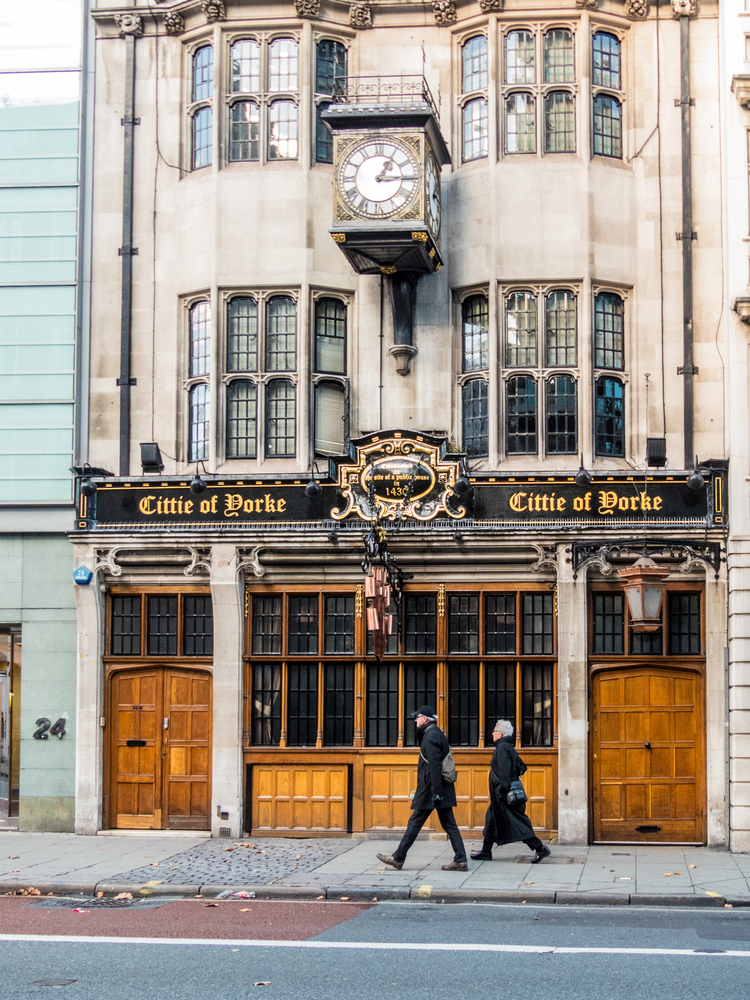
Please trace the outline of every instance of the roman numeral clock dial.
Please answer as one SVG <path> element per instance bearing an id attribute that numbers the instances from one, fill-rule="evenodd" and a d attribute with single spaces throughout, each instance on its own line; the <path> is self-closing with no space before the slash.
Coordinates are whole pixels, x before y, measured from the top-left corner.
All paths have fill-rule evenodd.
<path id="1" fill-rule="evenodd" d="M 339 167 L 337 180 L 340 196 L 350 210 L 360 217 L 370 219 L 386 219 L 404 210 L 415 197 L 419 189 L 419 165 L 414 155 L 408 147 L 393 140 L 369 140 L 356 146 L 345 155 Z"/>

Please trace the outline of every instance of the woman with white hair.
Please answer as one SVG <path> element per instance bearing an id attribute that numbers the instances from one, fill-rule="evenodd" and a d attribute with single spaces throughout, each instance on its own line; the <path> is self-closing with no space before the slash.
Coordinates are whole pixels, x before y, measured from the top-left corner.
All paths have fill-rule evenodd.
<path id="1" fill-rule="evenodd" d="M 486 814 L 482 850 L 471 854 L 472 860 L 492 860 L 492 849 L 495 844 L 499 846 L 518 841 L 524 842 L 534 853 L 530 863 L 537 863 L 552 853 L 534 833 L 533 828 L 526 814 L 524 802 L 509 804 L 506 797 L 512 781 L 516 780 L 528 769 L 515 750 L 513 734 L 515 726 L 507 720 L 498 720 L 492 733 L 495 743 L 489 777 L 490 804 Z"/>

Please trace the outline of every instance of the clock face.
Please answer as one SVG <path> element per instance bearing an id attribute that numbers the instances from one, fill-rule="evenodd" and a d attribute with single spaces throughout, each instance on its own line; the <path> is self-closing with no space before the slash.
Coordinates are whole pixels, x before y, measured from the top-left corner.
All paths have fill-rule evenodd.
<path id="1" fill-rule="evenodd" d="M 439 235 L 441 219 L 440 176 L 436 161 L 432 155 L 428 153 L 425 169 L 425 218 L 435 236 Z"/>
<path id="2" fill-rule="evenodd" d="M 391 217 L 405 208 L 417 196 L 419 180 L 419 164 L 414 154 L 406 145 L 394 140 L 377 138 L 366 140 L 345 154 L 338 171 L 338 184 L 340 195 L 349 208 L 359 216 L 371 219 L 383 219 Z"/>

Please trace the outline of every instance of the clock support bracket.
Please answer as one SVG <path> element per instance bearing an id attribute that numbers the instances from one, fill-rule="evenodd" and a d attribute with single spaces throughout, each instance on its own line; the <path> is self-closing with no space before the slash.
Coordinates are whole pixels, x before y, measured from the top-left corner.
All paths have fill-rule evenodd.
<path id="1" fill-rule="evenodd" d="M 394 356 L 397 362 L 397 372 L 404 377 L 409 374 L 411 360 L 418 352 L 413 343 L 413 328 L 416 287 L 419 275 L 409 272 L 400 272 L 387 277 L 388 282 L 393 316 L 393 331 L 394 343 L 389 349 L 389 353 Z"/>

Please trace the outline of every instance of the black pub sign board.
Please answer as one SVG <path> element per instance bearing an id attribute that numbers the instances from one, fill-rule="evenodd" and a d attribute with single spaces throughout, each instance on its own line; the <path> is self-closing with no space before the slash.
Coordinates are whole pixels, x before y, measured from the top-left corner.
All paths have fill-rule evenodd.
<path id="1" fill-rule="evenodd" d="M 454 487 L 462 472 L 462 457 L 448 452 L 446 439 L 404 431 L 386 431 L 352 441 L 349 455 L 329 460 L 329 479 L 319 481 L 322 491 L 317 497 L 307 497 L 305 478 L 205 477 L 206 491 L 194 496 L 185 477 L 97 478 L 94 496 L 78 495 L 78 530 L 177 529 L 231 530 L 324 522 L 370 522 L 375 516 L 392 520 L 401 517 L 410 525 L 434 521 L 469 529 L 472 521 L 481 527 L 544 529 L 627 527 L 646 524 L 649 528 L 722 526 L 726 521 L 723 474 L 707 474 L 705 487 L 691 492 L 684 476 L 655 472 L 596 473 L 588 486 L 578 486 L 572 472 L 545 476 L 469 474 L 473 491 L 459 495 Z"/>

